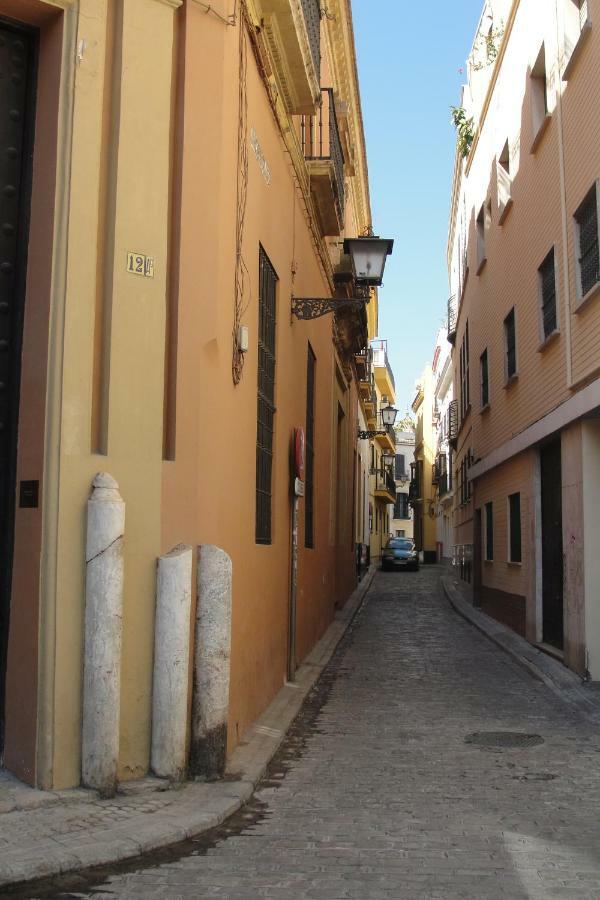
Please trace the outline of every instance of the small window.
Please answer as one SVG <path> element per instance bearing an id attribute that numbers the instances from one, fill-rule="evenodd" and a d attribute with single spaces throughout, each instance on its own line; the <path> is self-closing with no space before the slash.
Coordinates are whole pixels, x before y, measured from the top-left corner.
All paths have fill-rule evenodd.
<path id="1" fill-rule="evenodd" d="M 509 561 L 515 563 L 521 563 L 522 559 L 521 538 L 520 493 L 515 493 L 510 495 L 508 499 L 509 507 Z"/>
<path id="2" fill-rule="evenodd" d="M 516 339 L 515 312 L 513 308 L 504 320 L 505 342 L 505 368 L 506 380 L 513 378 L 517 372 L 516 347 Z"/>
<path id="3" fill-rule="evenodd" d="M 548 104 L 548 91 L 546 67 L 545 47 L 543 43 L 535 63 L 531 71 L 531 99 L 533 139 L 532 152 L 535 151 L 538 142 L 542 135 L 549 111 Z"/>
<path id="4" fill-rule="evenodd" d="M 557 330 L 556 286 L 555 275 L 555 268 L 554 247 L 539 268 L 542 329 L 543 339 L 545 340 Z"/>
<path id="5" fill-rule="evenodd" d="M 600 266 L 597 197 L 596 185 L 594 185 L 575 214 L 578 253 L 577 255 L 578 291 L 581 300 L 600 280 Z"/>
<path id="6" fill-rule="evenodd" d="M 501 225 L 512 203 L 511 193 L 512 183 L 509 142 L 507 140 L 498 159 L 497 166 L 497 180 L 498 202 L 499 221 Z"/>
<path id="7" fill-rule="evenodd" d="M 486 347 L 480 358 L 480 373 L 481 395 L 481 407 L 484 408 L 489 405 L 489 388 L 488 365 L 488 352 Z"/>
<path id="8" fill-rule="evenodd" d="M 397 481 L 406 476 L 405 455 L 400 453 L 396 453 L 395 458 L 395 477 Z"/>
<path id="9" fill-rule="evenodd" d="M 486 237 L 491 221 L 491 201 L 486 201 L 481 207 L 476 220 L 477 254 L 477 275 L 481 271 L 487 259 L 486 252 Z"/>
<path id="10" fill-rule="evenodd" d="M 494 555 L 494 540 L 493 517 L 493 503 L 490 502 L 485 504 L 485 561 L 493 561 Z"/>

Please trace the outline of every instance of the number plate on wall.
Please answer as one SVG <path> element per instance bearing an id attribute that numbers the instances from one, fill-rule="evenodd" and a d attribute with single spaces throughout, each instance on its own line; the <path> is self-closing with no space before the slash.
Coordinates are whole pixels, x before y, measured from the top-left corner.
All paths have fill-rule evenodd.
<path id="1" fill-rule="evenodd" d="M 153 257 L 131 251 L 129 251 L 127 255 L 127 272 L 145 277 L 154 278 L 154 259 Z"/>

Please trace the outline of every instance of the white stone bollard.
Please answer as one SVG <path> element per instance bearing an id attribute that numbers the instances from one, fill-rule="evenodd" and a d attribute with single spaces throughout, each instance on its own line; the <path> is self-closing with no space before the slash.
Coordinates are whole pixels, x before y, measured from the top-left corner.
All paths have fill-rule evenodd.
<path id="1" fill-rule="evenodd" d="M 192 547 L 184 545 L 179 545 L 158 560 L 156 605 L 151 758 L 151 767 L 156 775 L 176 780 L 184 779 L 186 768 L 186 744 L 188 709 L 192 559 Z"/>
<path id="2" fill-rule="evenodd" d="M 87 505 L 85 642 L 82 744 L 82 781 L 85 786 L 97 789 L 104 796 L 112 796 L 116 789 L 119 742 L 120 688 L 124 567 L 123 560 L 123 542 L 125 518 L 125 504 L 119 492 L 117 481 L 106 473 L 98 473 L 92 482 L 93 490 Z"/>
<path id="3" fill-rule="evenodd" d="M 220 548 L 210 545 L 201 545 L 198 549 L 198 572 L 197 576 L 198 600 L 196 616 L 191 756 L 190 761 L 191 774 L 209 779 L 221 778 L 225 770 L 229 697 L 231 642 L 232 570 L 231 558 Z"/>

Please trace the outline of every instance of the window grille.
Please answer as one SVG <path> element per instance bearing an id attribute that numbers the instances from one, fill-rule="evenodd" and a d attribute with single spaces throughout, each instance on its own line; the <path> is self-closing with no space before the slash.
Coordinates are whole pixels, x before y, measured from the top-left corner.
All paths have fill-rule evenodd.
<path id="1" fill-rule="evenodd" d="M 485 504 L 485 555 L 485 560 L 492 561 L 494 557 L 494 539 L 493 516 L 493 503 L 490 502 Z"/>
<path id="2" fill-rule="evenodd" d="M 488 364 L 488 352 L 486 348 L 480 358 L 481 389 L 481 404 L 482 408 L 487 406 L 489 403 L 489 387 Z"/>
<path id="3" fill-rule="evenodd" d="M 521 562 L 522 558 L 521 553 L 521 529 L 520 506 L 520 493 L 515 493 L 509 496 L 509 550 L 511 562 Z"/>
<path id="4" fill-rule="evenodd" d="M 305 547 L 314 548 L 313 519 L 313 496 L 314 474 L 314 413 L 315 379 L 316 358 L 309 343 L 307 357 L 307 397 L 306 420 L 306 449 L 305 472 Z"/>
<path id="5" fill-rule="evenodd" d="M 575 215 L 579 233 L 579 264 L 581 297 L 585 296 L 588 292 L 600 279 L 600 262 L 598 232 L 598 220 L 596 190 L 596 186 L 594 186 L 581 205 Z"/>
<path id="6" fill-rule="evenodd" d="M 410 518 L 409 511 L 408 494 L 402 493 L 397 495 L 394 510 L 394 519 L 402 520 Z"/>
<path id="7" fill-rule="evenodd" d="M 548 255 L 542 264 L 539 270 L 541 289 L 542 315 L 542 325 L 544 338 L 546 338 L 554 332 L 557 327 L 555 270 L 554 247 Z"/>
<path id="8" fill-rule="evenodd" d="M 516 357 L 516 338 L 515 313 L 513 308 L 504 320 L 505 334 L 506 368 L 506 376 L 508 380 L 517 373 Z"/>
<path id="9" fill-rule="evenodd" d="M 275 354 L 276 322 L 276 286 L 278 278 L 264 250 L 260 246 L 259 257 L 259 328 L 258 351 L 257 431 L 256 476 L 256 511 L 255 538 L 257 543 L 271 544 L 271 492 L 274 422 L 275 411 L 274 400 L 276 359 Z"/>

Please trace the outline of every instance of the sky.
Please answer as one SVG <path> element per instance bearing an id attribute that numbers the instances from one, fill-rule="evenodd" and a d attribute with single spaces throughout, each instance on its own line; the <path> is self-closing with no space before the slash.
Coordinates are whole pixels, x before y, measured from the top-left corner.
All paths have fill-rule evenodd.
<path id="1" fill-rule="evenodd" d="M 415 394 L 414 386 L 428 361 L 432 358 L 437 330 L 444 321 L 448 289 L 446 245 L 455 142 L 455 133 L 450 121 L 450 106 L 459 104 L 466 60 L 483 7 L 483 0 L 430 0 L 416 4 L 414 0 L 352 0 L 363 116 L 365 125 L 374 233 L 395 240 L 394 249 L 386 264 L 384 285 L 380 290 L 379 337 L 388 339 L 388 354 L 395 378 L 399 419 L 410 406 Z"/>

